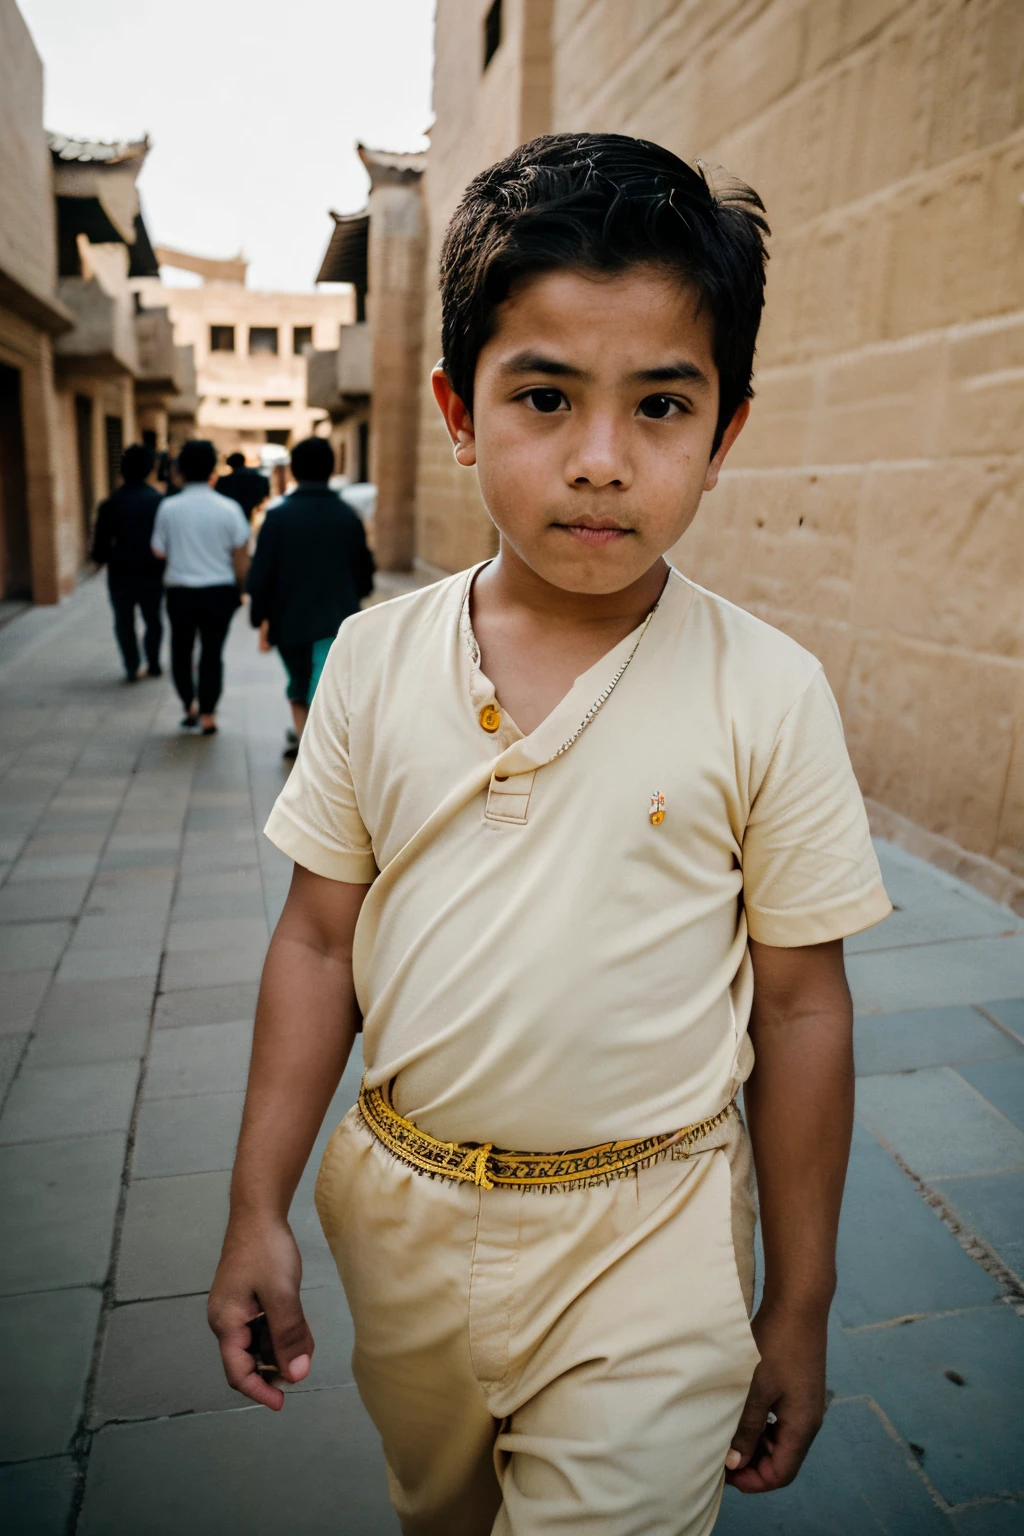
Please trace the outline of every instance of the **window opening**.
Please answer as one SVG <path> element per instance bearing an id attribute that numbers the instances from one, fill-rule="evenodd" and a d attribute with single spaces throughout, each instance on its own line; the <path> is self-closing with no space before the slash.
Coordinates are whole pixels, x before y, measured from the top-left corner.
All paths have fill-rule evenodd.
<path id="1" fill-rule="evenodd" d="M 502 0 L 493 0 L 484 20 L 484 46 L 483 69 L 486 70 L 490 62 L 500 45 L 502 38 Z"/>
<path id="2" fill-rule="evenodd" d="M 93 511 L 94 492 L 92 439 L 93 405 L 91 396 L 75 395 L 76 454 L 78 462 L 82 525 L 87 543 L 90 535 Z"/>
<path id="3" fill-rule="evenodd" d="M 123 446 L 123 420 L 120 416 L 105 415 L 105 441 L 107 465 L 108 488 L 111 492 L 121 483 L 120 462 Z"/>
<path id="4" fill-rule="evenodd" d="M 20 370 L 0 363 L 0 528 L 3 534 L 0 549 L 0 596 L 6 599 L 30 599 L 32 590 L 30 536 Z"/>
<path id="5" fill-rule="evenodd" d="M 235 349 L 235 327 L 231 325 L 210 325 L 210 351 L 215 352 L 228 352 L 233 353 Z"/>
<path id="6" fill-rule="evenodd" d="M 313 345 L 313 326 L 294 326 L 293 331 L 293 353 L 297 356 L 303 356 L 305 347 Z"/>
<path id="7" fill-rule="evenodd" d="M 274 327 L 250 327 L 249 334 L 249 355 L 261 354 L 278 355 L 278 327 Z"/>

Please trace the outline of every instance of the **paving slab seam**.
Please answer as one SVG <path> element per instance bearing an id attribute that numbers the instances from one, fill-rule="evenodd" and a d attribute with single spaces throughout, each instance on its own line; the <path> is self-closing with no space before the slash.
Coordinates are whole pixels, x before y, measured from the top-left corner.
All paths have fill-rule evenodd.
<path id="1" fill-rule="evenodd" d="M 1020 1037 L 993 1012 L 988 1009 L 984 1004 L 975 1003 L 970 1006 L 990 1023 L 1000 1030 L 1000 1032 L 1017 1045 L 1021 1044 Z"/>
<path id="2" fill-rule="evenodd" d="M 126 1142 L 119 1197 L 115 1217 L 108 1269 L 102 1290 L 102 1300 L 89 1370 L 82 1398 L 82 1406 L 77 1428 L 71 1439 L 71 1454 L 76 1466 L 76 1484 L 68 1518 L 67 1536 L 76 1536 L 84 1502 L 90 1454 L 96 1430 L 89 1427 L 109 1320 L 116 1306 L 115 1288 L 125 1216 L 131 1179 L 131 1170 L 147 1067 L 152 1044 L 167 935 L 181 878 L 181 859 L 179 854 L 161 944 L 161 966 L 153 985 L 145 1047 L 140 1061 L 135 1093 Z M 188 778 L 188 792 L 190 796 L 198 759 L 193 758 Z M 156 715 L 155 710 L 150 722 L 150 732 Z"/>
<path id="3" fill-rule="evenodd" d="M 90 602 L 95 600 L 96 588 L 93 583 L 103 583 L 101 573 L 97 572 L 82 578 L 71 593 L 67 594 L 57 606 L 29 605 L 0 627 L 0 661 L 5 673 L 13 670 L 42 644 L 51 641 L 78 620 L 91 616 Z M 31 628 L 39 631 L 33 634 L 26 633 Z"/>
<path id="4" fill-rule="evenodd" d="M 974 1306 L 970 1306 L 918 1311 L 868 1323 L 849 1325 L 842 1325 L 842 1332 L 847 1335 L 864 1335 L 910 1325 L 924 1320 L 949 1318 L 987 1312 L 994 1306 L 1006 1305 L 1006 1298 L 1002 1297 L 989 1302 Z"/>
<path id="5" fill-rule="evenodd" d="M 1009 1267 L 993 1248 L 963 1222 L 943 1196 L 917 1174 L 877 1127 L 869 1119 L 867 1124 L 882 1146 L 909 1179 L 917 1193 L 936 1215 L 969 1258 L 980 1265 L 998 1284 L 1003 1293 L 1002 1300 L 1024 1321 L 1024 1283 Z"/>
<path id="6" fill-rule="evenodd" d="M 984 1496 L 948 1507 L 950 1514 L 958 1515 L 975 1510 L 987 1509 L 1006 1510 L 1024 1510 L 1024 1488 L 1009 1495 L 1000 1495 Z"/>
<path id="7" fill-rule="evenodd" d="M 272 847 L 263 837 L 263 826 L 257 824 L 256 807 L 258 800 L 258 784 L 253 762 L 252 745 L 247 733 L 244 740 L 246 780 L 251 819 L 257 850 L 257 870 L 262 891 L 264 912 L 271 938 L 276 927 L 277 915 L 271 909 L 268 887 L 266 853 Z"/>
<path id="8" fill-rule="evenodd" d="M 952 942 L 965 944 L 1017 937 L 1021 934 L 1022 923 L 1018 920 L 1013 926 L 1006 929 L 974 934 L 961 934 L 952 940 L 948 935 L 930 939 L 917 939 L 874 945 L 868 950 L 860 950 L 855 953 L 890 954 L 899 951 L 916 950 L 937 948 Z M 1012 911 L 1008 909 L 1009 916 L 1014 917 Z"/>
<path id="9" fill-rule="evenodd" d="M 135 772 L 135 767 L 127 776 L 108 828 L 102 839 L 99 853 L 79 913 L 70 922 L 68 938 L 52 970 L 50 979 L 39 999 L 33 1020 L 5 1089 L 0 1095 L 1 1114 L 11 1091 L 20 1075 L 36 1034 L 36 1022 L 43 1010 L 50 992 L 55 984 L 62 963 L 73 941 L 83 914 L 85 913 L 101 871 L 102 862 L 130 789 Z M 99 722 L 96 729 L 87 736 L 73 762 L 41 811 L 34 826 L 43 818 L 68 778 L 72 777 L 82 758 L 103 728 Z M 147 728 L 147 738 L 150 733 L 159 708 L 157 703 L 151 707 Z M 136 757 L 136 767 L 144 749 L 142 744 Z M 17 860 L 10 865 L 13 870 Z"/>
<path id="10" fill-rule="evenodd" d="M 943 1173 L 941 1177 L 943 1183 L 965 1183 L 974 1180 L 986 1179 L 1024 1172 L 1024 1164 L 1017 1163 L 1008 1165 L 988 1168 L 967 1170 L 962 1172 Z M 991 1106 L 998 1111 L 998 1106 Z"/>
<path id="11" fill-rule="evenodd" d="M 877 1401 L 868 1394 L 860 1394 L 843 1401 L 861 1401 L 880 1422 L 885 1432 L 902 1453 L 905 1463 L 923 1485 L 935 1507 L 946 1516 L 952 1514 L 952 1508 L 932 1482 L 925 1470 L 920 1457 L 915 1451 L 913 1444 L 905 1440 Z"/>

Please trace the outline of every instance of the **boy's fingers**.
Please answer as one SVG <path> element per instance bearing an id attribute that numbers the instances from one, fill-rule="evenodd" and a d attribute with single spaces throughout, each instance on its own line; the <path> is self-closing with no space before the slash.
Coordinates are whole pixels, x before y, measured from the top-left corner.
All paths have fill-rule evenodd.
<path id="1" fill-rule="evenodd" d="M 773 1491 L 788 1485 L 795 1479 L 809 1449 L 809 1441 L 798 1445 L 789 1445 L 766 1438 L 761 1442 L 757 1455 L 749 1464 L 727 1474 L 727 1480 L 741 1492 L 754 1493 Z"/>
<path id="2" fill-rule="evenodd" d="M 277 1412 L 284 1404 L 284 1395 L 282 1391 L 268 1382 L 255 1370 L 253 1357 L 249 1349 L 251 1340 L 248 1324 L 221 1332 L 218 1339 L 225 1375 L 230 1386 L 253 1401 Z"/>
<path id="3" fill-rule="evenodd" d="M 727 1471 L 734 1472 L 747 1465 L 757 1450 L 758 1443 L 765 1430 L 770 1404 L 752 1393 L 747 1399 L 725 1463 Z"/>
<path id="4" fill-rule="evenodd" d="M 309 1372 L 314 1345 L 314 1341 L 297 1295 L 277 1297 L 265 1303 L 266 1318 L 280 1375 L 289 1381 L 296 1382 L 304 1379 Z"/>

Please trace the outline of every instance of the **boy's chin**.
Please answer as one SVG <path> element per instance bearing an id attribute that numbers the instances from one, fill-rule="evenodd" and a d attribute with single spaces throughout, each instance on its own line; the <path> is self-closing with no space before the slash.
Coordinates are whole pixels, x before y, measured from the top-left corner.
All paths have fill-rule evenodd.
<path id="1" fill-rule="evenodd" d="M 633 586 L 660 560 L 638 557 L 640 552 L 634 549 L 606 549 L 582 549 L 569 555 L 553 556 L 550 551 L 537 552 L 527 562 L 536 574 L 550 586 L 576 595 L 609 596 Z"/>

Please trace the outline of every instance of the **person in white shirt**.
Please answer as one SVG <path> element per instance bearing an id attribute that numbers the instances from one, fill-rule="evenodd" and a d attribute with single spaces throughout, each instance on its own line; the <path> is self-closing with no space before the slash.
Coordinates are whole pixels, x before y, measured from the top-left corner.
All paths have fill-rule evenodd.
<path id="1" fill-rule="evenodd" d="M 205 736 L 216 733 L 215 712 L 223 686 L 222 651 L 249 567 L 248 544 L 251 530 L 237 502 L 214 491 L 209 484 L 217 463 L 217 451 L 210 441 L 192 439 L 181 448 L 176 466 L 184 485 L 181 491 L 162 500 L 157 512 L 151 546 L 153 553 L 165 562 L 164 580 L 171 633 L 172 676 L 185 710 L 182 726 L 200 726 Z M 194 670 L 194 654 L 197 635 L 200 643 L 197 682 Z"/>

